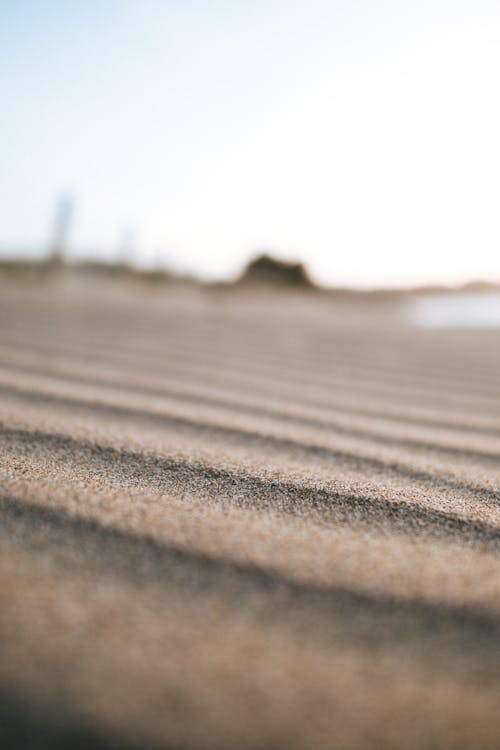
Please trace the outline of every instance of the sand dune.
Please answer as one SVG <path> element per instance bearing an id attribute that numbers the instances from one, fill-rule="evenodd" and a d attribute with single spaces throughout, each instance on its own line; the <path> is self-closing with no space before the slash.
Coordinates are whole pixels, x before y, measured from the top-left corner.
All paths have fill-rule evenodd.
<path id="1" fill-rule="evenodd" d="M 421 331 L 408 327 L 397 308 L 280 294 L 277 298 L 191 290 L 146 294 L 116 285 L 95 288 L 63 285 L 4 287 L 0 296 L 0 739 L 3 747 L 172 748 L 497 748 L 500 744 L 500 348 L 496 331 Z"/>

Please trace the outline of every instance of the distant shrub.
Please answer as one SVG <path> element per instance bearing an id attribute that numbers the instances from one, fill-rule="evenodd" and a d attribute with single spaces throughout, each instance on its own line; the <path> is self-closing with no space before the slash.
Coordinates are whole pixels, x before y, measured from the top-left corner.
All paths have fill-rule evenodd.
<path id="1" fill-rule="evenodd" d="M 262 254 L 248 263 L 240 279 L 240 283 L 244 284 L 267 285 L 291 287 L 310 288 L 314 286 L 303 264 L 291 262 L 283 261 L 266 254 Z"/>

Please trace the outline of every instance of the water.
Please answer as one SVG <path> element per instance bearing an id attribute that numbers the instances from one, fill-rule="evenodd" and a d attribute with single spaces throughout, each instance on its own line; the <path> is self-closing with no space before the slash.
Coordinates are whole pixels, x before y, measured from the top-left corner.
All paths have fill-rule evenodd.
<path id="1" fill-rule="evenodd" d="M 412 300 L 410 307 L 410 318 L 413 324 L 425 328 L 500 328 L 500 292 L 483 292 L 476 293 L 439 294 Z"/>

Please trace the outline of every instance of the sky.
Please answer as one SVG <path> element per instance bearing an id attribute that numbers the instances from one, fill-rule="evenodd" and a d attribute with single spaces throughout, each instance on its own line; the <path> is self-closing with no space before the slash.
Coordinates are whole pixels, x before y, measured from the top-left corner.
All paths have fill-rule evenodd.
<path id="1" fill-rule="evenodd" d="M 40 252 L 49 246 L 57 202 L 66 194 L 75 202 L 67 248 L 71 256 L 99 255 L 109 260 L 127 254 L 142 265 L 164 264 L 212 278 L 234 275 L 251 255 L 266 249 L 283 258 L 303 260 L 320 283 L 367 287 L 460 282 L 472 279 L 500 280 L 500 2 L 496 0 L 287 0 L 0 0 L 0 253 Z"/>

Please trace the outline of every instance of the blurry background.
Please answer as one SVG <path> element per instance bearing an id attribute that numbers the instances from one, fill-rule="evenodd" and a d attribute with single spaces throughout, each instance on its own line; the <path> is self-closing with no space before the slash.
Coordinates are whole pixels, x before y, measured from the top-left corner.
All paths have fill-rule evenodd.
<path id="1" fill-rule="evenodd" d="M 70 259 L 89 258 L 171 268 L 210 279 L 232 278 L 252 254 L 266 248 L 279 257 L 304 260 L 319 283 L 360 287 L 457 284 L 473 279 L 500 280 L 500 101 L 498 94 L 500 66 L 500 5 L 494 0 L 440 0 L 408 2 L 254 0 L 247 2 L 181 0 L 85 0 L 0 0 L 0 89 L 2 93 L 0 127 L 0 256 L 4 258 L 38 257 L 62 244 Z"/>
<path id="2" fill-rule="evenodd" d="M 500 746 L 500 78 L 500 0 L 0 0 L 0 750 L 228 750 L 374 750 L 498 750 Z"/>

